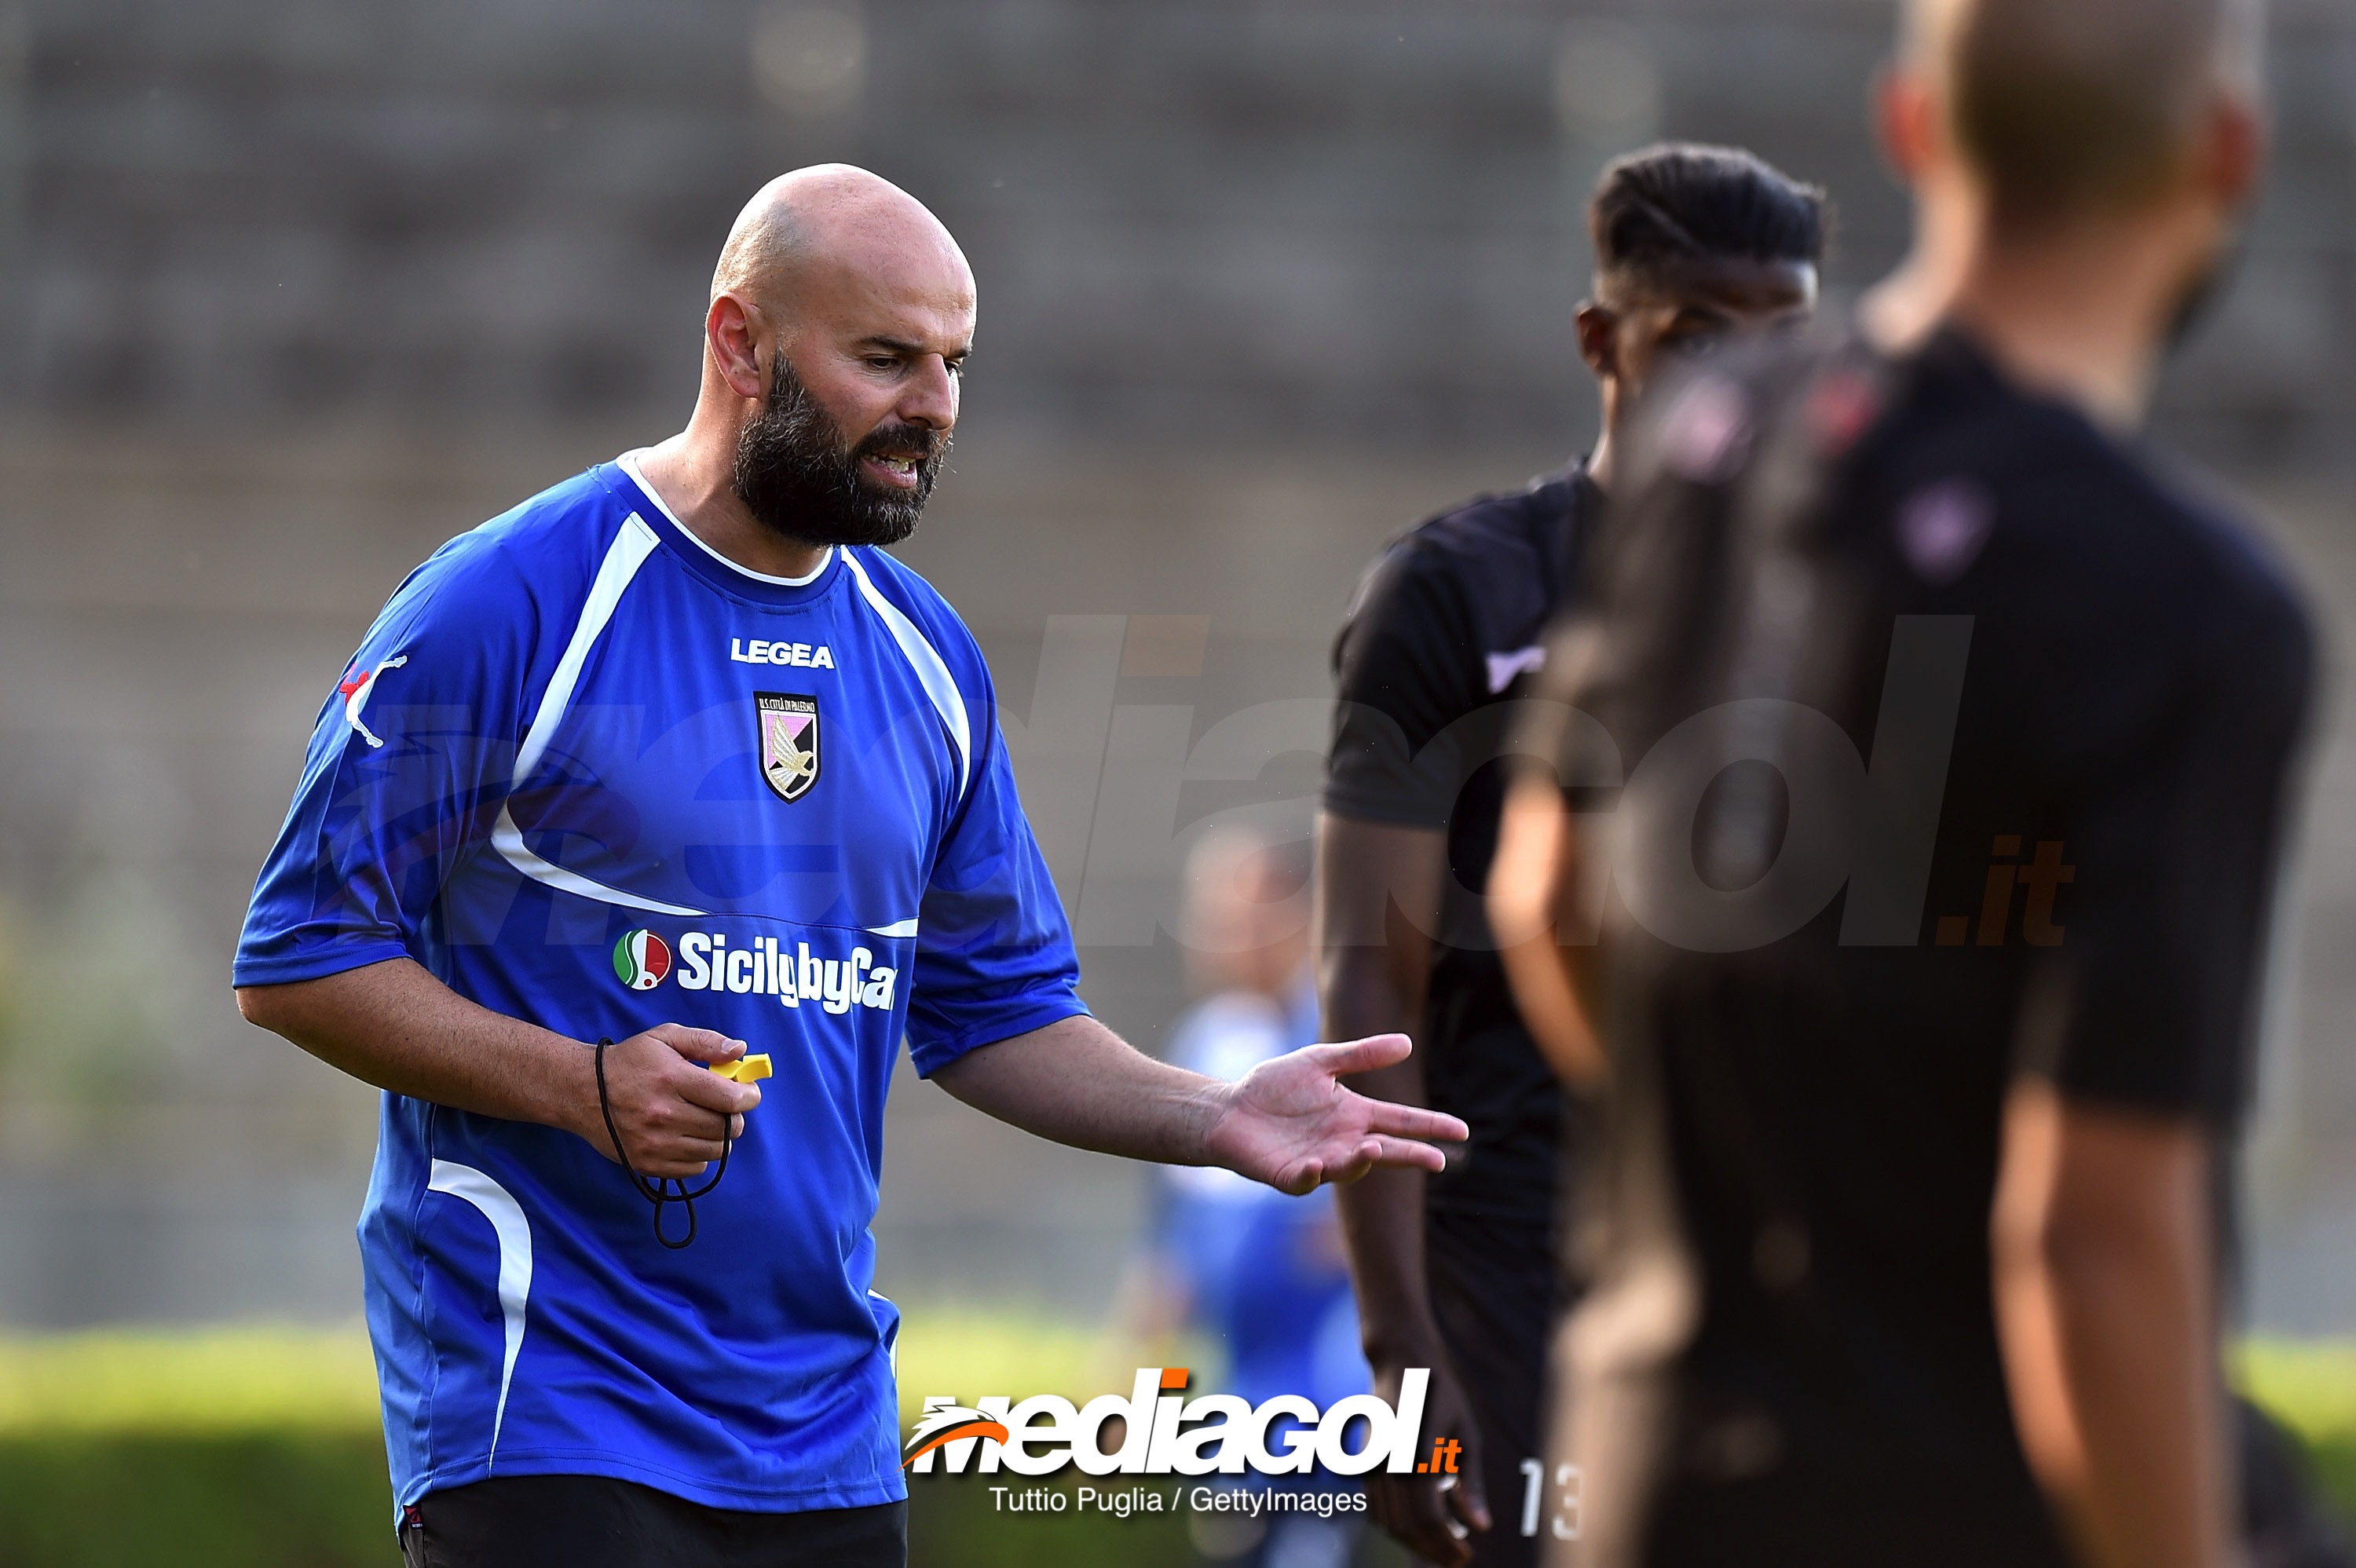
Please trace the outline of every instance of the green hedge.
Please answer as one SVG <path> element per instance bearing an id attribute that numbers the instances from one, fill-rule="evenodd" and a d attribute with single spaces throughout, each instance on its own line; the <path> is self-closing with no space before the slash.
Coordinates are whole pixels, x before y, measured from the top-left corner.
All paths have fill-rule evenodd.
<path id="1" fill-rule="evenodd" d="M 398 1568 L 383 1450 L 375 1435 L 106 1436 L 75 1433 L 54 1437 L 19 1435 L 0 1440 L 0 1568 Z M 1180 1568 L 1193 1562 L 1181 1520 L 995 1514 L 985 1488 L 969 1477 L 921 1479 L 912 1496 L 912 1563 L 922 1568 L 1035 1568 L 1119 1563 L 1124 1568 Z"/>
<path id="2" fill-rule="evenodd" d="M 0 1439 L 0 1568 L 398 1568 L 391 1531 L 392 1509 L 381 1438 L 372 1434 L 107 1435 L 71 1431 L 52 1435 L 16 1434 Z"/>
<path id="3" fill-rule="evenodd" d="M 112 1334 L 0 1340 L 0 1568 L 394 1568 L 391 1506 L 366 1342 L 358 1332 L 244 1331 L 176 1336 Z M 1174 1568 L 1191 1562 L 1183 1519 L 995 1513 L 984 1477 L 930 1477 L 916 1482 L 911 1520 L 916 1568 L 1035 1568 L 1116 1563 L 1126 1568 Z M 1085 1333 L 1018 1320 L 969 1317 L 914 1319 L 902 1351 L 902 1389 L 911 1403 L 926 1393 L 1086 1392 L 1092 1343 Z M 2321 1480 L 2356 1518 L 2356 1345 L 2253 1343 L 2237 1358 L 2240 1380 L 2308 1444 Z"/>
<path id="4" fill-rule="evenodd" d="M 0 1339 L 0 1568 L 394 1568 L 393 1516 L 366 1336 L 355 1327 L 345 1330 L 233 1329 L 183 1334 L 110 1333 Z M 1192 1562 L 1180 1520 L 997 1514 L 981 1477 L 920 1478 L 911 1499 L 912 1562 L 918 1568 L 1037 1568 L 1119 1562 L 1126 1568 L 1173 1568 Z M 916 1313 L 902 1341 L 901 1378 L 909 1416 L 927 1392 L 970 1399 L 987 1392 L 1083 1392 L 1094 1341 L 1073 1328 L 988 1315 Z"/>

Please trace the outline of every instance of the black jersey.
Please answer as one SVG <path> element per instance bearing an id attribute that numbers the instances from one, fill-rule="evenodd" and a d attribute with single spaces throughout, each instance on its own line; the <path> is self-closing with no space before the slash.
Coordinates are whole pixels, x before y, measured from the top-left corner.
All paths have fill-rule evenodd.
<path id="1" fill-rule="evenodd" d="M 1618 810 L 1594 999 L 1614 1072 L 1613 1116 L 1584 1240 L 1591 1292 L 1570 1328 L 1573 1411 L 1603 1563 L 1715 1561 L 1884 1563 L 2061 1561 L 2014 1433 L 1993 1315 L 1988 1234 L 2004 1093 L 2017 1072 L 2044 1073 L 2069 1097 L 2230 1126 L 2240 1106 L 2290 757 L 2309 697 L 2311 632 L 2284 573 L 2237 525 L 2069 409 L 2022 393 L 1957 335 L 1896 366 L 1857 349 L 1782 349 L 1708 368 L 1661 401 L 1594 549 L 1585 613 L 1558 635 L 1542 693 L 1600 721 L 1632 766 Z M 1712 1537 L 1736 1503 L 1751 1534 Z"/>
<path id="2" fill-rule="evenodd" d="M 1579 551 L 1600 497 L 1581 466 L 1537 482 L 1519 493 L 1481 497 L 1408 529 L 1369 569 L 1334 642 L 1338 703 L 1324 805 L 1336 816 L 1445 831 L 1449 867 L 1418 1044 L 1430 1105 L 1462 1118 L 1471 1129 L 1464 1157 L 1428 1187 L 1429 1209 L 1547 1224 L 1552 1220 L 1562 1104 L 1555 1080 L 1514 1011 L 1481 901 L 1497 839 L 1512 709 L 1543 660 L 1542 635 L 1572 588 Z"/>

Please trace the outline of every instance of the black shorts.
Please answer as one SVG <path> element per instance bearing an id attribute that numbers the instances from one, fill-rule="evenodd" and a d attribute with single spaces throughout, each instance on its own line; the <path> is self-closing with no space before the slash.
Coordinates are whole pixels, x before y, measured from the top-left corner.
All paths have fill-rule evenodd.
<path id="1" fill-rule="evenodd" d="M 1548 1393 L 1547 1370 L 1553 1331 L 1565 1302 L 1552 1226 L 1537 1222 L 1497 1221 L 1434 1211 L 1426 1216 L 1427 1285 L 1439 1329 L 1479 1428 L 1482 1482 L 1494 1525 L 1472 1538 L 1474 1568 L 1526 1568 L 1537 1563 L 1558 1502 L 1543 1474 Z"/>
<path id="2" fill-rule="evenodd" d="M 1778 1477 L 1721 1484 L 1675 1478 L 1652 1499 L 1641 1559 L 1647 1568 L 1719 1568 L 1731 1563 L 1755 1568 L 2069 1568 L 2072 1560 L 2041 1499 L 2031 1487 L 1973 1476 L 1966 1484 L 1914 1493 L 1900 1483 L 1877 1486 L 1844 1477 L 1819 1485 L 1799 1477 Z"/>
<path id="3" fill-rule="evenodd" d="M 907 1504 L 900 1502 L 860 1508 L 777 1513 L 717 1509 L 691 1502 L 636 1483 L 596 1476 L 505 1477 L 432 1493 L 404 1511 L 399 1535 L 407 1568 L 905 1568 Z"/>

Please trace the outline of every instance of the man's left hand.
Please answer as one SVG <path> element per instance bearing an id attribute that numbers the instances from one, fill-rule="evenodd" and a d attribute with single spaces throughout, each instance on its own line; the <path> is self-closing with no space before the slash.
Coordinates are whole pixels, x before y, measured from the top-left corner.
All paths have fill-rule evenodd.
<path id="1" fill-rule="evenodd" d="M 1412 1049 L 1408 1036 L 1386 1033 L 1350 1042 L 1312 1045 L 1261 1063 L 1243 1078 L 1219 1087 L 1223 1104 L 1205 1139 L 1210 1160 L 1297 1197 L 1324 1182 L 1352 1182 L 1378 1165 L 1440 1171 L 1447 1162 L 1438 1143 L 1461 1143 L 1469 1136 L 1465 1123 L 1446 1114 L 1359 1095 L 1342 1085 L 1339 1079 L 1403 1061 Z"/>

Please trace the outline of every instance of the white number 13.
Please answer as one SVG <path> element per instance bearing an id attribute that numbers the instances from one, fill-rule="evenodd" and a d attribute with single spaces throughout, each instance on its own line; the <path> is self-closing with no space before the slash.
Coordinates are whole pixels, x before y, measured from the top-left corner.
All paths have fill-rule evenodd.
<path id="1" fill-rule="evenodd" d="M 1554 1480 L 1560 1504 L 1549 1522 L 1549 1533 L 1557 1540 L 1575 1540 L 1580 1537 L 1582 1524 L 1581 1472 L 1578 1466 L 1566 1463 L 1557 1467 Z M 1526 1483 L 1520 1520 L 1520 1534 L 1526 1538 L 1537 1536 L 1544 1492 L 1545 1467 L 1537 1458 L 1525 1458 L 1518 1467 Z"/>

